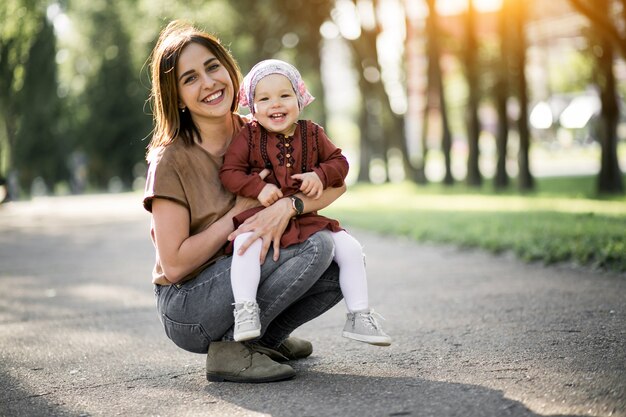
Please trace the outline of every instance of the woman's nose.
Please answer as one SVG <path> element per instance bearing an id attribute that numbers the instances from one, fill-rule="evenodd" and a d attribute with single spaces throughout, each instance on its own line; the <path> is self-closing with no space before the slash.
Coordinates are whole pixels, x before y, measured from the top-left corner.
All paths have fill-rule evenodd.
<path id="1" fill-rule="evenodd" d="M 209 88 L 210 88 L 215 85 L 215 81 L 211 75 L 206 73 L 202 75 L 202 78 L 203 86 Z"/>

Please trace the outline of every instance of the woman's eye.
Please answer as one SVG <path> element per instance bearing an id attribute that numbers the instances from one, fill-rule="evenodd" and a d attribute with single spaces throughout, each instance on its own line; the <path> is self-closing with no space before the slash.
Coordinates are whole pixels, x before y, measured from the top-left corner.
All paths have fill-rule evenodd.
<path id="1" fill-rule="evenodd" d="M 193 76 L 190 76 L 184 79 L 184 84 L 187 84 L 195 80 L 198 77 L 195 75 L 191 75 Z"/>
<path id="2" fill-rule="evenodd" d="M 219 68 L 219 64 L 212 64 L 207 67 L 207 71 L 213 71 Z"/>

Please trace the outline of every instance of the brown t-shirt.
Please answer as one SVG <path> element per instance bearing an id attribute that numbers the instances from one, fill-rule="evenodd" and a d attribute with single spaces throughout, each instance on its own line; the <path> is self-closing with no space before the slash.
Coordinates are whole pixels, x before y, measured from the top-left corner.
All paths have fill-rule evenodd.
<path id="1" fill-rule="evenodd" d="M 219 171 L 224 158 L 213 156 L 196 143 L 188 147 L 180 140 L 175 140 L 172 144 L 152 151 L 149 156 L 149 165 L 143 203 L 146 210 L 151 212 L 153 198 L 164 198 L 183 205 L 189 211 L 190 227 L 189 232 L 190 236 L 200 233 L 223 216 L 234 206 L 236 196 L 225 189 L 219 179 Z M 161 285 L 170 285 L 163 272 L 157 252 L 156 259 L 152 274 L 152 282 Z M 217 258 L 223 255 L 222 250 L 207 259 L 205 263 L 184 279 L 189 279 L 197 274 Z M 240 130 L 245 120 L 235 114 L 235 121 L 236 131 Z M 155 245 L 154 225 L 151 225 L 151 238 Z"/>

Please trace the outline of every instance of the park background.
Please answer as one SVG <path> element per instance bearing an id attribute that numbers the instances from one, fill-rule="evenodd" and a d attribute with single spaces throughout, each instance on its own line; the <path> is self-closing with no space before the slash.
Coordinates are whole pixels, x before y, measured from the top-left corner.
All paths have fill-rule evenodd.
<path id="1" fill-rule="evenodd" d="M 244 73 L 259 60 L 274 57 L 287 60 L 299 67 L 316 100 L 302 116 L 318 121 L 345 152 L 351 164 L 350 191 L 327 211 L 349 225 L 426 240 L 487 248 L 496 252 L 513 251 L 524 259 L 571 263 L 626 271 L 626 202 L 622 169 L 626 155 L 626 120 L 623 98 L 626 92 L 626 0 L 443 0 L 141 1 L 134 0 L 84 1 L 5 0 L 0 7 L 0 175 L 4 201 L 83 193 L 142 191 L 145 177 L 145 153 L 152 127 L 148 57 L 160 30 L 172 19 L 183 18 L 219 36 L 236 57 Z"/>

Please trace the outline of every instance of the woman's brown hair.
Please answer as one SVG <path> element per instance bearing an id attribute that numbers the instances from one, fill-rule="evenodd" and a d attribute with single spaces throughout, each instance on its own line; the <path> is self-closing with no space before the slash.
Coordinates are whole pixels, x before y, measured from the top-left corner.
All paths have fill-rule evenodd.
<path id="1" fill-rule="evenodd" d="M 152 104 L 154 127 L 153 135 L 147 151 L 170 144 L 179 137 L 185 144 L 190 145 L 196 140 L 201 140 L 198 128 L 193 122 L 189 112 L 182 112 L 178 104 L 178 86 L 176 78 L 176 66 L 182 51 L 189 43 L 196 43 L 205 47 L 214 55 L 227 70 L 231 78 L 235 92 L 239 91 L 241 73 L 238 65 L 230 53 L 217 38 L 196 28 L 187 22 L 176 20 L 169 23 L 161 33 L 150 57 L 151 78 L 152 84 L 150 100 Z M 235 93 L 230 111 L 235 112 L 238 107 L 238 99 Z"/>

